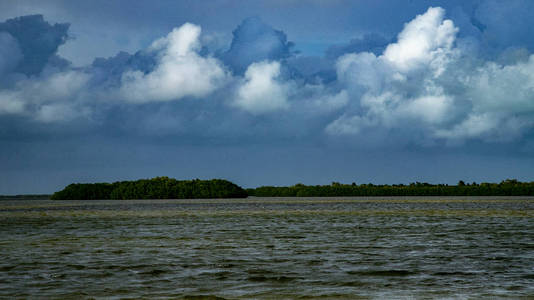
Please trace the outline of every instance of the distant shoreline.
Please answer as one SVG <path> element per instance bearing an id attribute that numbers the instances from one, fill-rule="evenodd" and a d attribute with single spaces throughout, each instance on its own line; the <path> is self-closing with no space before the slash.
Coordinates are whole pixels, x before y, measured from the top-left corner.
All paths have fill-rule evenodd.
<path id="1" fill-rule="evenodd" d="M 417 182 L 408 184 L 385 185 L 363 184 L 342 184 L 334 181 L 331 185 L 320 185 L 310 186 L 299 184 L 292 186 L 286 187 L 264 186 L 247 190 L 248 196 L 269 197 L 326 197 L 333 196 L 337 197 L 344 196 L 358 197 L 389 196 L 483 196 L 534 196 L 534 182 L 520 182 L 514 179 L 508 179 L 498 183 L 466 183 L 460 180 L 457 185 L 439 184 L 433 184 Z"/>
<path id="2" fill-rule="evenodd" d="M 18 195 L 0 195 L 0 200 L 50 200 L 50 199 L 52 195 L 50 194 L 20 194 Z"/>
<path id="3" fill-rule="evenodd" d="M 329 185 L 308 185 L 298 184 L 291 186 L 263 186 L 245 189 L 229 181 L 221 179 L 203 180 L 198 179 L 181 181 L 166 177 L 157 177 L 150 179 L 144 179 L 133 181 L 123 181 L 111 183 L 74 183 L 53 194 L 36 194 L 0 195 L 0 200 L 109 200 L 154 199 L 204 199 L 227 198 L 268 197 L 405 197 L 428 196 L 534 196 L 534 182 L 521 182 L 514 179 L 508 179 L 498 183 L 466 183 L 459 181 L 457 185 L 423 183 L 419 182 L 407 184 L 382 185 L 366 184 L 342 184 L 334 181 Z"/>
<path id="4" fill-rule="evenodd" d="M 190 180 L 178 180 L 167 177 L 157 177 L 150 179 L 142 179 L 134 181 L 122 181 L 111 183 L 91 183 L 87 184 L 77 183 L 70 184 L 62 190 L 55 193 L 51 196 L 50 200 L 115 200 L 138 199 L 173 199 L 222 198 L 245 198 L 248 196 L 246 191 L 239 186 L 229 181 L 221 179 L 203 180 L 198 179 Z"/>

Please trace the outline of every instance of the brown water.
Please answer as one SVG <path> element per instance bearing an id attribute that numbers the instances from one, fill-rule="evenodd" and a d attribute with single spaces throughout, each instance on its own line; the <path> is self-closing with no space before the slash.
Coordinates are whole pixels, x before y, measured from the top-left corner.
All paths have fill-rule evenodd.
<path id="1" fill-rule="evenodd" d="M 208 200 L 59 201 L 0 201 L 0 298 L 176 298 L 197 299 L 207 296 L 230 299 L 385 298 L 517 298 L 534 296 L 534 198 L 518 197 L 410 198 L 263 198 Z"/>

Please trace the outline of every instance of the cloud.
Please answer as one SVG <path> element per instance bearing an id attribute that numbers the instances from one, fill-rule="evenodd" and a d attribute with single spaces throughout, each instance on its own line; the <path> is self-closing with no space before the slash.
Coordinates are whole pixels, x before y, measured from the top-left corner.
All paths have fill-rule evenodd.
<path id="1" fill-rule="evenodd" d="M 442 125 L 446 125 L 454 111 L 454 99 L 440 83 L 440 77 L 457 54 L 453 47 L 455 36 L 458 30 L 450 20 L 444 20 L 444 10 L 440 8 L 429 8 L 426 13 L 420 15 L 405 25 L 403 30 L 399 34 L 396 42 L 388 45 L 380 56 L 367 52 L 346 54 L 338 59 L 337 64 L 338 79 L 350 94 L 351 98 L 359 100 L 353 106 L 356 113 L 346 112 L 327 126 L 326 131 L 331 134 L 357 134 L 378 127 L 393 129 L 429 132 Z"/>
<path id="2" fill-rule="evenodd" d="M 446 120 L 447 116 L 450 112 L 453 100 L 448 96 L 441 94 L 431 94 L 422 96 L 414 99 L 399 108 L 398 111 L 401 115 L 410 116 L 421 120 L 426 123 L 431 124 L 435 123 L 439 124 Z"/>
<path id="3" fill-rule="evenodd" d="M 378 55 L 382 53 L 387 45 L 391 42 L 381 35 L 374 33 L 370 33 L 363 35 L 363 37 L 350 40 L 350 42 L 346 44 L 334 45 L 329 47 L 326 51 L 325 56 L 330 59 L 335 59 L 343 55 L 348 53 L 369 52 Z"/>
<path id="4" fill-rule="evenodd" d="M 308 100 L 312 107 L 319 111 L 326 112 L 335 111 L 341 109 L 347 105 L 349 101 L 348 93 L 344 90 L 342 90 L 337 93 L 331 93 L 324 91 L 322 86 L 308 86 L 308 88 L 315 89 L 319 89 L 319 91 L 314 91 L 316 96 L 311 98 L 311 100 Z"/>
<path id="5" fill-rule="evenodd" d="M 35 120 L 46 123 L 51 123 L 61 121 L 61 122 L 70 121 L 80 118 L 90 118 L 92 111 L 87 107 L 76 107 L 68 103 L 53 103 L 49 104 L 46 104 L 39 106 L 35 113 Z"/>
<path id="6" fill-rule="evenodd" d="M 17 65 L 23 57 L 17 42 L 9 33 L 5 32 L 0 32 L 0 75 L 12 72 Z"/>
<path id="7" fill-rule="evenodd" d="M 430 7 L 425 14 L 419 15 L 413 20 L 406 24 L 403 30 L 398 36 L 398 42 L 388 45 L 383 55 L 386 60 L 401 71 L 406 72 L 419 67 L 425 67 L 430 66 L 437 72 L 442 72 L 445 64 L 449 55 L 458 30 L 451 20 L 444 20 L 445 11 L 441 8 L 437 7 Z"/>
<path id="8" fill-rule="evenodd" d="M 20 80 L 13 89 L 5 90 L 0 90 L 0 113 L 14 114 L 18 114 L 32 117 L 37 120 L 47 122 L 72 120 L 79 116 L 80 111 L 85 111 L 83 115 L 87 115 L 87 108 L 81 107 L 86 104 L 82 101 L 87 87 L 87 83 L 89 79 L 89 75 L 75 70 L 60 72 L 49 75 L 44 78 L 38 77 Z M 67 108 L 70 110 L 71 114 L 63 113 Z M 58 112 L 55 116 L 53 112 Z"/>
<path id="9" fill-rule="evenodd" d="M 199 46 L 200 27 L 192 24 L 187 23 L 175 29 L 165 37 L 155 41 L 148 50 L 157 54 L 157 63 L 153 70 L 147 73 L 138 70 L 126 72 L 122 74 L 120 93 L 125 99 L 133 102 L 166 101 L 174 100 L 189 96 L 194 97 L 201 97 L 206 96 L 225 83 L 227 74 L 223 66 L 214 58 L 201 56 L 197 53 Z"/>
<path id="10" fill-rule="evenodd" d="M 326 132 L 333 135 L 352 135 L 358 134 L 362 131 L 360 130 L 370 127 L 374 125 L 371 120 L 364 118 L 360 116 L 356 115 L 351 116 L 344 114 L 326 126 L 325 130 Z"/>
<path id="11" fill-rule="evenodd" d="M 273 62 L 265 61 L 251 64 L 247 69 L 245 73 L 244 82 L 237 90 L 237 96 L 234 105 L 246 111 L 256 114 L 264 113 L 289 108 L 288 97 L 290 90 L 289 83 L 280 82 L 280 62 Z"/>
<path id="12" fill-rule="evenodd" d="M 336 66 L 337 78 L 346 88 L 354 93 L 360 92 L 362 88 L 378 92 L 382 90 L 385 86 L 387 81 L 391 79 L 389 74 L 394 73 L 390 66 L 381 59 L 372 53 L 366 52 L 361 53 L 353 53 L 344 55 L 337 60 Z"/>
<path id="13" fill-rule="evenodd" d="M 1 91 L 0 92 L 0 115 L 5 114 L 19 114 L 23 112 L 25 107 L 25 103 L 24 102 L 17 99 L 17 95 L 11 92 Z"/>
<path id="14" fill-rule="evenodd" d="M 466 78 L 465 83 L 469 88 L 466 95 L 472 100 L 475 112 L 507 112 L 515 114 L 534 113 L 534 56 L 531 55 L 526 61 L 519 61 L 513 64 L 507 65 L 503 65 L 493 62 L 489 62 L 476 70 L 472 76 Z"/>
<path id="15" fill-rule="evenodd" d="M 470 100 L 471 110 L 466 118 L 460 123 L 449 129 L 438 130 L 435 136 L 453 139 L 465 139 L 483 137 L 489 139 L 508 140 L 519 137 L 526 129 L 534 127 L 534 56 L 531 55 L 526 61 L 519 61 L 513 64 L 503 65 L 493 62 L 487 62 L 462 79 L 462 83 L 467 87 L 464 97 Z"/>
<path id="16" fill-rule="evenodd" d="M 63 44 L 67 41 L 68 37 L 67 33 L 70 25 L 67 23 L 57 23 L 52 25 L 45 21 L 42 15 L 28 15 L 6 20 L 5 22 L 0 23 L 0 32 L 8 32 L 18 43 L 24 59 L 17 64 L 16 71 L 29 76 L 39 74 L 50 61 L 55 58 L 59 46 Z"/>
<path id="17" fill-rule="evenodd" d="M 85 90 L 90 76 L 79 70 L 69 69 L 69 63 L 56 55 L 59 46 L 67 41 L 69 24 L 50 24 L 44 20 L 42 15 L 30 15 L 7 20 L 0 24 L 0 72 L 2 76 L 0 84 L 0 114 L 9 114 L 22 116 L 45 122 L 71 120 L 78 116 L 78 98 Z M 64 113 L 68 107 L 68 113 Z"/>
<path id="18" fill-rule="evenodd" d="M 495 141 L 500 142 L 507 141 L 511 141 L 517 138 L 523 133 L 522 131 L 527 127 L 532 127 L 533 123 L 530 119 L 526 119 L 499 113 L 472 113 L 460 123 L 449 129 L 439 129 L 435 131 L 435 136 L 447 139 L 449 143 L 460 143 L 466 140 L 475 138 L 478 139 L 482 138 L 489 141 Z"/>
<path id="19" fill-rule="evenodd" d="M 148 49 L 142 50 L 133 55 L 122 52 L 111 58 L 96 59 L 91 66 L 76 68 L 64 64 L 64 60 L 55 53 L 47 53 L 47 63 L 37 74 L 27 77 L 18 72 L 19 65 L 28 65 L 27 59 L 35 61 L 34 57 L 21 55 L 27 51 L 38 51 L 34 49 L 19 49 L 19 47 L 33 47 L 27 43 L 20 44 L 8 33 L 0 32 L 0 52 L 12 58 L 1 62 L 0 66 L 5 78 L 14 78 L 0 87 L 0 113 L 18 115 L 41 122 L 68 122 L 83 119 L 89 120 L 96 116 L 100 119 L 105 118 L 110 106 L 118 105 L 122 102 L 146 103 L 177 100 L 185 97 L 204 98 L 221 87 L 230 79 L 230 75 L 220 61 L 208 55 L 203 56 L 199 54 L 200 44 L 200 27 L 187 23 L 175 29 L 165 37 L 156 40 Z M 30 27 L 25 30 L 17 29 L 21 32 L 34 32 L 36 41 L 50 36 L 50 28 L 57 28 L 43 21 L 41 16 L 13 18 L 21 28 Z M 8 20 L 6 24 L 13 26 L 12 21 Z M 38 32 L 46 37 L 38 36 Z"/>
<path id="20" fill-rule="evenodd" d="M 346 54 L 337 60 L 338 80 L 351 97 L 349 108 L 326 127 L 326 132 L 333 135 L 344 135 L 373 134 L 384 129 L 402 133 L 407 139 L 442 140 L 453 144 L 472 139 L 479 139 L 487 141 L 509 141 L 519 138 L 534 126 L 534 56 L 525 55 L 525 51 L 511 51 L 502 53 L 500 61 L 484 61 L 479 58 L 470 57 L 471 52 L 464 53 L 465 48 L 456 47 L 455 40 L 458 30 L 451 20 L 444 19 L 445 13 L 442 8 L 430 8 L 407 24 L 398 36 L 397 42 L 388 45 L 382 55 L 365 52 Z"/>
<path id="21" fill-rule="evenodd" d="M 157 57 L 154 55 L 144 50 L 141 50 L 132 55 L 126 52 L 122 51 L 112 57 L 106 58 L 96 58 L 88 68 L 92 74 L 91 83 L 92 86 L 97 86 L 103 89 L 118 88 L 121 84 L 122 76 L 125 72 L 132 71 L 139 71 L 146 74 L 154 70 L 157 63 Z"/>
<path id="22" fill-rule="evenodd" d="M 104 130 L 130 134 L 187 136 L 192 139 L 206 137 L 256 138 L 269 136 L 274 139 L 297 135 L 301 138 L 346 140 L 347 136 L 366 137 L 377 143 L 398 140 L 419 144 L 453 144 L 468 140 L 509 141 L 527 136 L 534 124 L 534 61 L 527 48 L 507 49 L 494 61 L 485 60 L 485 56 L 477 57 L 462 42 L 458 43 L 459 28 L 448 18 L 442 8 L 433 6 L 404 25 L 396 40 L 389 43 L 379 35 L 367 34 L 346 44 L 333 45 L 322 58 L 295 56 L 284 32 L 273 29 L 256 18 L 244 20 L 235 31 L 232 43 L 228 51 L 217 54 L 203 46 L 200 26 L 186 23 L 133 54 L 121 52 L 112 57 L 95 59 L 92 64 L 84 67 L 74 67 L 52 51 L 37 60 L 42 64 L 38 74 L 24 75 L 19 72 L 20 66 L 31 64 L 25 53 L 33 46 L 6 31 L 0 32 L 0 71 L 3 75 L 0 85 L 0 114 L 17 116 L 40 123 L 92 122 Z M 64 24 L 56 28 L 35 15 L 30 23 L 27 18 L 15 18 L 20 26 L 35 26 L 42 35 L 54 37 L 45 49 L 56 49 L 68 36 Z M 177 101 L 195 98 L 201 101 Z M 465 24 L 466 14 L 460 14 Z M 242 132 L 246 126 L 251 132 Z M 47 39 L 36 35 L 37 40 Z"/>
<path id="23" fill-rule="evenodd" d="M 287 35 L 282 31 L 273 29 L 272 27 L 264 23 L 258 17 L 252 17 L 244 20 L 233 32 L 233 39 L 229 50 L 222 55 L 222 60 L 231 67 L 236 74 L 243 74 L 251 63 L 267 60 L 276 61 L 288 58 L 292 55 L 292 51 L 293 43 L 287 41 Z"/>

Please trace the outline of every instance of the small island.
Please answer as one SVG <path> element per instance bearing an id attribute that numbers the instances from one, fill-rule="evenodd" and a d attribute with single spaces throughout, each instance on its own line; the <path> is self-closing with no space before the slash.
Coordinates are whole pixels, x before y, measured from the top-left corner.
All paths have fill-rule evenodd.
<path id="1" fill-rule="evenodd" d="M 244 189 L 229 181 L 220 179 L 204 180 L 195 179 L 193 180 L 178 180 L 166 177 L 157 177 L 150 179 L 144 179 L 133 181 L 122 181 L 111 183 L 76 183 L 68 185 L 62 190 L 55 193 L 51 196 L 51 200 L 105 200 L 109 199 L 114 200 L 137 199 L 182 199 L 205 198 L 247 198 L 247 193 Z"/>

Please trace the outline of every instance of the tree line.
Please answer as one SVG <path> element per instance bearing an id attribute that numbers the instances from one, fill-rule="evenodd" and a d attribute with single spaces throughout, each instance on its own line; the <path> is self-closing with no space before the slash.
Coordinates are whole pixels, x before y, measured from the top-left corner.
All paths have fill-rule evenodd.
<path id="1" fill-rule="evenodd" d="M 509 179 L 496 183 L 466 183 L 460 180 L 457 185 L 423 183 L 419 182 L 407 184 L 379 185 L 371 184 L 343 184 L 336 181 L 329 185 L 310 185 L 298 184 L 291 186 L 263 186 L 255 188 L 245 189 L 229 181 L 220 179 L 204 180 L 178 180 L 166 177 L 157 177 L 150 179 L 144 179 L 133 181 L 122 181 L 111 183 L 74 183 L 53 194 L 49 199 L 58 200 L 78 199 L 83 200 L 110 199 L 181 199 L 204 198 L 244 198 L 248 196 L 267 197 L 316 197 L 349 196 L 534 196 L 534 182 L 521 182 L 514 179 Z"/>
<path id="2" fill-rule="evenodd" d="M 308 185 L 298 184 L 291 186 L 284 187 L 270 186 L 263 186 L 247 190 L 248 196 L 269 197 L 317 197 L 340 196 L 534 196 L 534 182 L 520 182 L 514 179 L 508 179 L 498 183 L 466 183 L 460 180 L 457 185 L 439 184 L 433 184 L 417 182 L 408 184 L 385 185 L 363 184 L 343 184 L 333 181 L 331 185 Z"/>
<path id="3" fill-rule="evenodd" d="M 76 183 L 68 185 L 62 190 L 55 193 L 51 196 L 51 200 L 86 200 L 109 199 L 180 199 L 203 198 L 243 198 L 248 196 L 244 189 L 229 181 L 220 179 L 204 180 L 195 179 L 193 180 L 178 180 L 166 177 L 157 177 L 150 179 L 144 179 L 133 181 L 122 181 L 111 183 Z"/>

